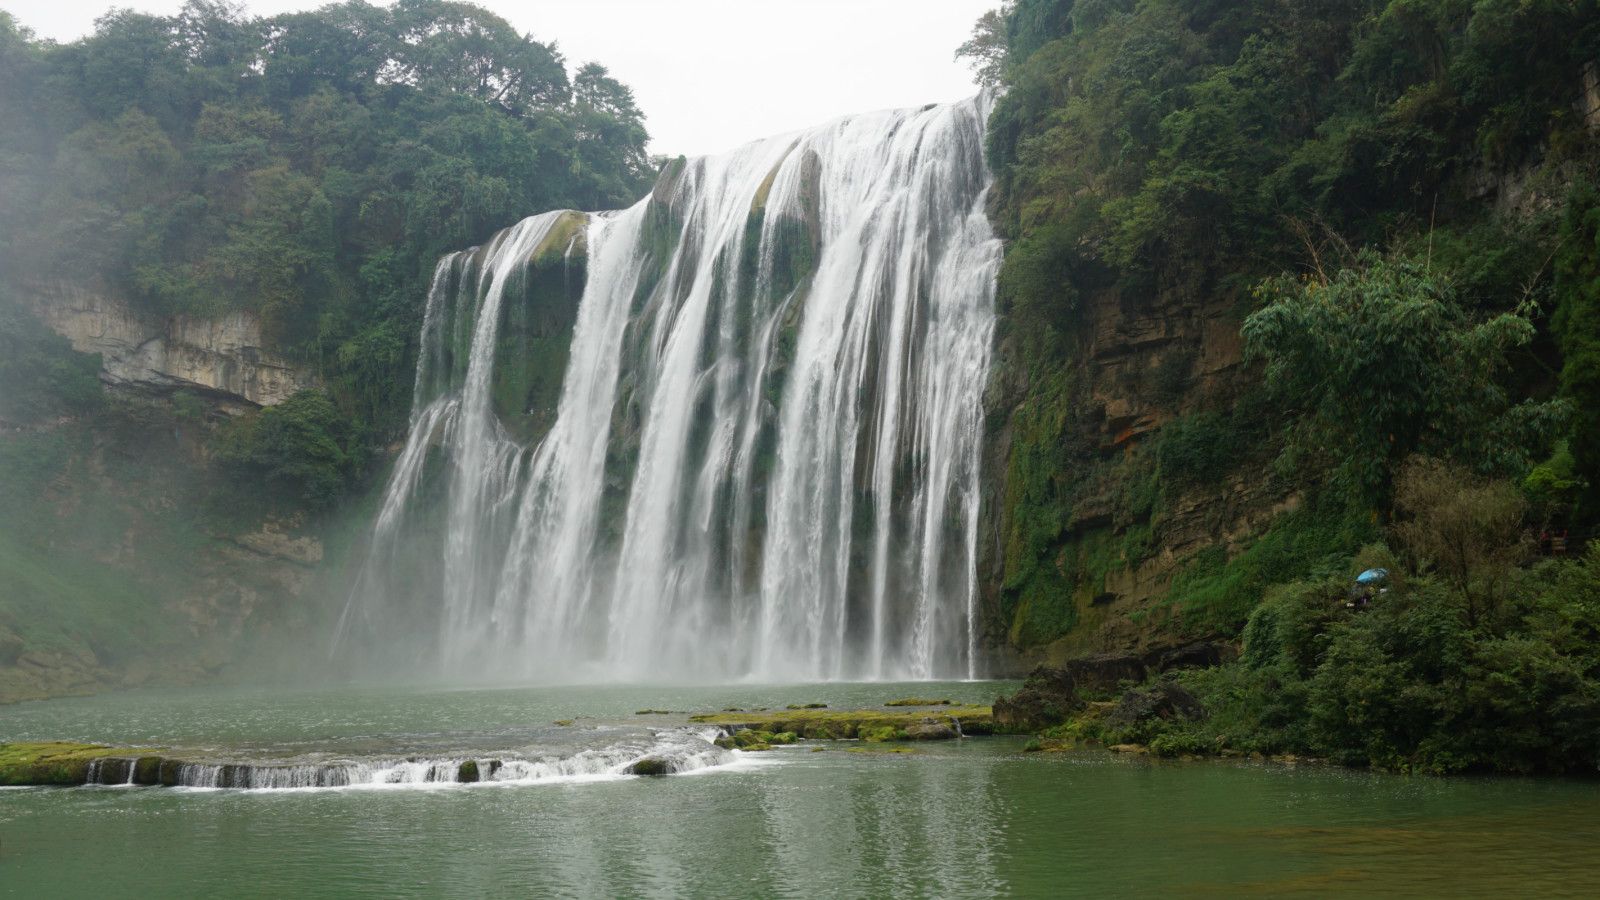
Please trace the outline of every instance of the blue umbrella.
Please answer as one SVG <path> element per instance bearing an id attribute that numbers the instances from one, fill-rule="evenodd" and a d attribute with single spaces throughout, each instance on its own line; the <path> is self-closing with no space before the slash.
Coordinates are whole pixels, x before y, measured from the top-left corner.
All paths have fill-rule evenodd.
<path id="1" fill-rule="evenodd" d="M 1384 568 L 1373 568 L 1363 572 L 1356 577 L 1356 582 L 1363 585 L 1376 583 L 1387 578 L 1389 572 Z"/>

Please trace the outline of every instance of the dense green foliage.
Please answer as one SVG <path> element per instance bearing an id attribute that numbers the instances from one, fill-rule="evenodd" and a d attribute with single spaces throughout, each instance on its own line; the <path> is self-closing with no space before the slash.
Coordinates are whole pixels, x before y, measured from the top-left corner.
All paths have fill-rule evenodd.
<path id="1" fill-rule="evenodd" d="M 48 330 L 33 317 L 0 298 L 0 422 L 32 423 L 48 416 L 90 413 L 99 408 L 102 400 L 102 390 L 98 377 L 101 365 L 98 357 L 73 351 L 68 341 Z"/>
<path id="2" fill-rule="evenodd" d="M 1596 253 L 1597 131 L 1582 111 L 1600 48 L 1600 8 L 1588 0 L 1270 0 L 1259 2 L 1148 0 L 1015 0 L 998 20 L 986 17 L 962 51 L 985 78 L 1004 85 L 989 125 L 995 222 L 1010 242 L 1000 281 L 1000 370 L 1006 377 L 1010 443 L 999 520 L 1004 578 L 998 611 L 1014 642 L 1041 643 L 1072 628 L 1094 589 L 1075 562 L 1103 529 L 1159 549 L 1175 505 L 1225 490 L 1236 477 L 1270 495 L 1300 494 L 1321 517 L 1303 553 L 1256 550 L 1304 529 L 1306 514 L 1191 559 L 1174 584 L 1166 627 L 1231 634 L 1267 589 L 1345 559 L 1389 516 L 1394 473 L 1411 453 L 1427 453 L 1517 482 L 1539 495 L 1539 525 L 1584 526 L 1600 505 L 1571 503 L 1598 471 Z M 1088 359 L 1090 310 L 1181 311 L 1231 311 L 1248 342 L 1251 364 L 1230 383 L 1187 380 L 1198 346 L 1170 351 L 1134 395 L 1148 417 L 1169 422 L 1139 447 L 1099 435 L 1104 392 Z M 1127 478 L 1158 503 L 1105 502 Z"/>
<path id="3" fill-rule="evenodd" d="M 610 207 L 634 201 L 652 176 L 642 119 L 629 90 L 592 63 L 570 76 L 554 46 L 522 35 L 487 10 L 446 0 L 404 0 L 384 9 L 355 0 L 308 12 L 253 19 L 228 3 L 193 0 L 171 18 L 118 9 L 99 20 L 94 34 L 67 46 L 36 40 L 9 15 L 0 16 L 0 156 L 0 271 L 11 285 L 24 287 L 62 275 L 105 283 L 153 315 L 213 316 L 240 308 L 259 314 L 275 347 L 307 361 L 322 375 L 339 410 L 383 433 L 403 421 L 418 316 L 429 270 L 442 253 L 471 245 L 528 214 L 557 207 Z"/>
<path id="4" fill-rule="evenodd" d="M 361 468 L 362 435 L 341 415 L 324 391 L 306 389 L 255 415 L 229 422 L 222 431 L 216 455 L 225 466 L 235 469 L 244 480 L 255 483 L 259 492 L 313 508 L 325 508 L 340 498 L 353 473 Z"/>
<path id="5" fill-rule="evenodd" d="M 1600 189 L 1593 180 L 1584 180 L 1575 185 L 1565 210 L 1556 257 L 1558 296 L 1554 325 L 1565 358 L 1561 376 L 1565 394 L 1573 401 L 1576 415 L 1571 434 L 1576 471 L 1590 486 L 1584 505 L 1587 518 L 1600 517 Z"/>
<path id="6" fill-rule="evenodd" d="M 1366 267 L 1343 269 L 1330 282 L 1282 277 L 1265 282 L 1258 293 L 1268 302 L 1242 325 L 1248 351 L 1265 361 L 1264 376 L 1281 405 L 1292 417 L 1281 465 L 1292 476 L 1328 472 L 1331 486 L 1355 497 L 1383 498 L 1397 462 L 1419 452 L 1458 457 L 1486 471 L 1525 471 L 1529 422 L 1547 426 L 1559 411 L 1529 401 L 1513 406 L 1500 379 L 1508 365 L 1508 353 L 1530 342 L 1535 328 L 1521 311 L 1502 313 L 1486 322 L 1470 322 L 1449 283 L 1410 261 L 1366 258 Z"/>
<path id="7" fill-rule="evenodd" d="M 1265 753 L 1322 755 L 1344 763 L 1407 771 L 1592 772 L 1600 763 L 1600 641 L 1600 547 L 1579 558 L 1519 567 L 1528 550 L 1521 538 L 1516 497 L 1501 494 L 1506 484 L 1434 461 L 1409 468 L 1398 493 L 1411 518 L 1394 529 L 1400 556 L 1380 542 L 1324 573 L 1273 588 L 1251 613 L 1243 631 L 1243 654 L 1238 663 L 1159 676 L 1182 684 L 1203 704 L 1202 714 L 1121 721 L 1095 707 L 1045 734 L 1048 738 L 1144 743 L 1157 755 Z M 1371 565 L 1389 569 L 1388 586 L 1365 607 L 1351 601 L 1351 577 Z M 1474 552 L 1453 560 L 1440 551 L 1466 533 Z"/>
<path id="8" fill-rule="evenodd" d="M 253 19 L 232 3 L 195 0 L 170 17 L 113 9 L 85 39 L 65 45 L 36 39 L 7 12 L 0 16 L 0 340 L 0 700 L 92 688 L 112 678 L 188 678 L 238 656 L 232 641 L 245 621 L 252 640 L 307 627 L 309 577 L 281 548 L 339 559 L 350 539 L 342 526 L 371 512 L 354 501 L 379 447 L 404 425 L 427 279 L 440 255 L 480 242 L 526 215 L 558 207 L 608 208 L 636 201 L 653 178 L 642 119 L 629 90 L 592 62 L 571 72 L 552 44 L 536 41 L 481 8 L 445 0 L 402 0 L 384 8 L 353 0 L 306 12 Z M 200 393 L 104 391 L 99 358 L 77 352 L 36 317 L 39 306 L 79 293 L 125 300 L 153 331 L 178 316 L 204 321 L 243 311 L 261 322 L 265 349 L 310 371 L 321 386 L 248 413 Z"/>

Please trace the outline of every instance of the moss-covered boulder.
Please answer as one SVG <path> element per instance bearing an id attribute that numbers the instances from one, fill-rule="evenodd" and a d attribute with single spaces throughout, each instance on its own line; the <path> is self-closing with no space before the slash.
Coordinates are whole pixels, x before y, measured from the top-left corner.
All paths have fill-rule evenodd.
<path id="1" fill-rule="evenodd" d="M 160 785 L 160 768 L 162 761 L 161 757 L 146 756 L 136 759 L 134 770 L 134 783 L 140 785 Z"/>
<path id="2" fill-rule="evenodd" d="M 671 774 L 673 770 L 669 761 L 660 757 L 649 756 L 640 759 L 631 764 L 624 769 L 624 774 L 643 776 L 663 776 Z"/>
<path id="3" fill-rule="evenodd" d="M 958 738 L 962 735 L 950 724 L 942 722 L 927 722 L 908 727 L 905 731 L 905 739 L 916 741 L 946 740 Z"/>
<path id="4" fill-rule="evenodd" d="M 799 737 L 795 732 L 773 732 L 746 728 L 715 738 L 716 745 L 725 749 L 733 749 L 749 751 L 760 751 L 769 750 L 772 746 L 793 744 Z"/>

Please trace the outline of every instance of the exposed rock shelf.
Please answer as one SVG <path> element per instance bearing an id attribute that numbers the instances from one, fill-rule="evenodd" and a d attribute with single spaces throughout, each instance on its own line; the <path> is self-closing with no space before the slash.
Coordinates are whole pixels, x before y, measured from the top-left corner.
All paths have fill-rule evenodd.
<path id="1" fill-rule="evenodd" d="M 53 786 L 110 785 L 248 789 L 255 790 L 497 782 L 516 783 L 613 776 L 677 774 L 729 763 L 736 757 L 729 750 L 708 741 L 709 733 L 675 730 L 658 734 L 650 741 L 629 741 L 562 754 L 406 756 L 387 756 L 364 759 L 278 759 L 247 761 L 187 752 L 64 742 L 0 743 L 0 786 Z"/>

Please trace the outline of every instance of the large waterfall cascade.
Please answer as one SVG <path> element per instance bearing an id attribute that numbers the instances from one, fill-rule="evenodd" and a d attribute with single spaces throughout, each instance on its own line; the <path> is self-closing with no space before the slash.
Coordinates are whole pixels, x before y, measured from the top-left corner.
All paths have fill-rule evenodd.
<path id="1" fill-rule="evenodd" d="M 982 208 L 988 181 L 982 150 L 987 99 L 848 117 L 811 130 L 668 166 L 651 196 L 621 213 L 543 213 L 502 232 L 486 245 L 441 259 L 427 300 L 410 431 L 390 478 L 365 562 L 340 625 L 340 647 L 401 647 L 433 659 L 449 675 L 555 680 L 748 678 L 778 680 L 974 677 L 977 673 L 976 556 L 983 393 L 990 361 L 995 280 L 1001 253 Z"/>

